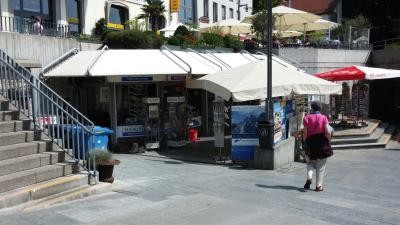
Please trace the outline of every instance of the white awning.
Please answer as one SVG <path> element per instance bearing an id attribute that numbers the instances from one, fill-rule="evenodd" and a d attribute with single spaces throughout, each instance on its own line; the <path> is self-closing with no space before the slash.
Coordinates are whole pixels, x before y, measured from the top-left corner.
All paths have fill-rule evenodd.
<path id="1" fill-rule="evenodd" d="M 48 76 L 50 77 L 54 76 L 61 77 L 80 77 L 87 76 L 88 74 L 88 68 L 91 63 L 95 60 L 100 51 L 82 51 L 67 60 L 44 75 L 44 76 Z"/>
<path id="2" fill-rule="evenodd" d="M 76 55 L 68 59 L 43 75 L 49 77 L 72 77 L 95 76 L 107 76 L 130 75 L 148 75 L 168 74 L 181 75 L 188 74 L 189 68 L 181 63 L 175 63 L 166 55 L 159 50 L 108 50 L 104 51 L 99 50 L 95 51 L 81 51 Z"/>
<path id="3" fill-rule="evenodd" d="M 211 92 L 227 100 L 231 98 L 236 102 L 264 99 L 267 97 L 267 60 L 252 62 L 245 65 L 228 70 L 211 74 L 195 80 L 188 80 L 186 83 L 188 88 L 199 89 L 203 89 Z M 289 95 L 293 93 L 298 94 L 306 94 L 321 95 L 337 93 L 341 93 L 341 85 L 317 78 L 313 76 L 297 70 L 273 60 L 273 64 L 272 93 L 273 97 Z"/>
<path id="4" fill-rule="evenodd" d="M 93 77 L 104 76 L 123 76 L 146 75 L 204 75 L 213 73 L 242 65 L 262 58 L 263 56 L 256 57 L 246 53 L 201 53 L 190 50 L 183 51 L 160 49 L 134 49 L 132 50 L 112 50 L 82 51 L 59 64 L 43 75 L 47 77 L 80 77 L 89 76 Z"/>
<path id="5" fill-rule="evenodd" d="M 130 75 L 164 75 L 172 74 L 181 75 L 188 74 L 189 70 L 189 67 L 178 60 L 171 60 L 172 56 L 168 56 L 161 51 L 151 49 L 153 50 L 108 50 L 103 53 L 89 71 L 91 76 L 107 76 Z"/>

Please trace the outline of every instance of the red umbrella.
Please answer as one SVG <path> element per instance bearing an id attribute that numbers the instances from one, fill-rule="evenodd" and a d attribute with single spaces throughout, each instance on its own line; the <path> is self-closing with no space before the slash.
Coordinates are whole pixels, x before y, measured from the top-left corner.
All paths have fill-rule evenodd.
<path id="1" fill-rule="evenodd" d="M 351 66 L 349 67 L 348 67 L 323 73 L 317 74 L 315 76 L 326 80 L 333 81 L 353 80 L 361 80 L 365 79 L 365 77 L 366 73 L 355 66 Z"/>
<path id="2" fill-rule="evenodd" d="M 396 70 L 379 68 L 359 66 L 351 66 L 323 73 L 317 74 L 315 76 L 326 80 L 333 81 L 356 80 L 365 80 L 363 79 L 370 80 L 381 79 L 400 78 L 400 70 Z"/>

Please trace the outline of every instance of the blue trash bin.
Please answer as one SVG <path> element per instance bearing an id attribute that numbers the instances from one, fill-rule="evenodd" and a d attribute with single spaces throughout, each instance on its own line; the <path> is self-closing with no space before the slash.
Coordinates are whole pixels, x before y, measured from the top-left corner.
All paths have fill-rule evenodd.
<path id="1" fill-rule="evenodd" d="M 82 159 L 85 153 L 85 158 L 87 153 L 93 150 L 108 150 L 108 136 L 114 132 L 107 128 L 100 127 L 96 125 L 93 130 L 93 134 L 86 132 L 82 132 L 82 126 L 65 126 L 64 128 L 69 134 L 70 139 L 74 141 L 70 143 L 70 147 L 73 149 L 75 158 Z"/>

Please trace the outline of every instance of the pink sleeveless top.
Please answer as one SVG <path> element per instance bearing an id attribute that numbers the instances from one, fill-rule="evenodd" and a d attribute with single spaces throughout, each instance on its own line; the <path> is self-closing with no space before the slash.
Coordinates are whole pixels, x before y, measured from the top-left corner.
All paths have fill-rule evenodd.
<path id="1" fill-rule="evenodd" d="M 328 125 L 328 121 L 327 117 L 319 113 L 313 113 L 305 116 L 303 120 L 303 124 L 307 129 L 307 137 L 309 137 L 309 136 L 321 133 L 325 133 L 326 127 L 327 123 Z"/>

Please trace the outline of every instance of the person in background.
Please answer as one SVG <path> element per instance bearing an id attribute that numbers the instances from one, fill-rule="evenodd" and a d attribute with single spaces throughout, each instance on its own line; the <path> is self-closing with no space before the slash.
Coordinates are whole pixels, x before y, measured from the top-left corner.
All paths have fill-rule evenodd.
<path id="1" fill-rule="evenodd" d="M 307 179 L 304 188 L 309 190 L 312 181 L 314 170 L 316 171 L 316 192 L 323 191 L 323 182 L 327 158 L 333 155 L 333 152 L 330 144 L 333 130 L 329 125 L 327 117 L 320 113 L 321 107 L 321 103 L 317 101 L 313 101 L 311 104 L 311 110 L 310 114 L 306 115 L 303 120 L 303 139 L 305 142 L 305 146 L 307 157 Z"/>
<path id="2" fill-rule="evenodd" d="M 43 31 L 43 26 L 41 22 L 41 18 L 37 16 L 35 17 L 34 18 L 33 29 L 33 33 L 39 35 L 41 35 Z"/>

